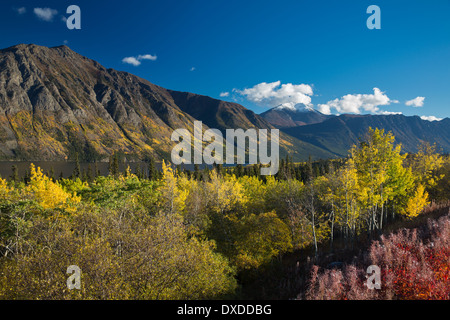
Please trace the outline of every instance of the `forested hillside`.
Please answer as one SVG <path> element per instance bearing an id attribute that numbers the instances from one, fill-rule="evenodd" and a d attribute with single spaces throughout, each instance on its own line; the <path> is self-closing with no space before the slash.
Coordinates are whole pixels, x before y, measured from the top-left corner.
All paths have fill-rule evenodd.
<path id="1" fill-rule="evenodd" d="M 377 129 L 370 129 L 362 142 L 351 149 L 348 158 L 323 164 L 283 162 L 278 176 L 261 177 L 252 167 L 215 168 L 190 172 L 164 164 L 162 174 L 154 174 L 148 179 L 140 172 L 119 172 L 112 167 L 110 176 L 83 176 L 77 171 L 71 179 L 48 178 L 40 169 L 32 166 L 25 180 L 14 178 L 0 180 L 0 299 L 195 299 L 260 297 L 263 291 L 268 297 L 296 297 L 283 286 L 275 286 L 268 292 L 258 289 L 256 275 L 273 274 L 284 257 L 295 256 L 306 261 L 306 254 L 314 263 L 322 255 L 337 249 L 355 248 L 394 226 L 419 219 L 431 201 L 447 201 L 450 188 L 450 159 L 437 153 L 433 146 L 423 144 L 417 154 L 403 155 L 393 135 Z M 68 290 L 66 268 L 76 264 L 82 271 L 82 290 Z M 448 264 L 436 275 L 436 288 L 448 287 Z M 381 264 L 400 263 L 400 257 L 386 260 L 376 243 L 373 247 L 377 254 L 373 261 Z M 438 264 L 449 259 L 448 244 L 438 243 L 447 250 L 438 251 Z M 448 231 L 445 221 L 432 229 L 435 238 Z M 441 298 L 446 296 L 437 291 L 426 296 L 414 296 L 414 298 Z M 308 297 L 322 297 L 313 286 Z M 399 237 L 382 241 L 397 245 Z M 390 295 L 382 298 L 408 298 L 403 295 Z M 306 270 L 295 277 L 309 276 L 310 270 Z M 334 298 L 333 293 L 323 297 Z M 337 297 L 344 296 L 336 290 Z"/>

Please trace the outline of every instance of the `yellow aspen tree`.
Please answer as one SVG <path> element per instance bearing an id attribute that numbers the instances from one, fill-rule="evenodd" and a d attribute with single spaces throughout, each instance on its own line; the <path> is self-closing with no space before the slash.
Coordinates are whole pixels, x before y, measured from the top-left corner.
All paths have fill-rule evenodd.
<path id="1" fill-rule="evenodd" d="M 428 194 L 425 190 L 425 188 L 423 185 L 419 184 L 415 192 L 414 196 L 409 199 L 408 200 L 406 206 L 402 211 L 402 214 L 408 219 L 412 219 L 418 216 L 429 203 L 428 200 Z"/>
<path id="2" fill-rule="evenodd" d="M 185 207 L 185 202 L 188 194 L 188 190 L 183 190 L 178 187 L 178 179 L 174 172 L 172 168 L 163 161 L 162 165 L 163 175 L 162 179 L 161 196 L 161 202 L 163 211 L 167 214 L 171 214 L 176 213 L 181 214 L 181 213 Z"/>
<path id="3" fill-rule="evenodd" d="M 394 192 L 397 186 L 392 183 L 396 181 L 394 174 L 400 174 L 399 170 L 405 157 L 400 154 L 401 150 L 401 145 L 394 146 L 395 139 L 391 132 L 386 133 L 382 130 L 369 128 L 369 129 L 364 139 L 359 146 L 354 146 L 351 151 L 351 155 L 355 162 L 358 174 L 359 185 L 367 189 L 366 197 L 363 202 L 368 214 L 368 229 L 369 233 L 374 230 L 382 228 L 383 220 L 384 207 L 387 201 L 393 198 Z"/>
<path id="4" fill-rule="evenodd" d="M 210 180 L 207 184 L 208 195 L 210 199 L 208 202 L 210 207 L 214 212 L 222 214 L 229 211 L 238 204 L 242 204 L 245 200 L 245 196 L 243 191 L 243 187 L 237 179 L 235 175 L 227 175 L 223 177 L 219 176 L 214 170 L 210 174 Z"/>
<path id="5" fill-rule="evenodd" d="M 72 205 L 80 202 L 82 199 L 74 194 L 73 195 L 65 191 L 59 184 L 54 182 L 44 174 L 40 168 L 31 164 L 30 169 L 30 181 L 26 189 L 26 191 L 34 197 L 39 205 L 44 209 L 64 209 L 70 212 L 76 212 Z"/>
<path id="6" fill-rule="evenodd" d="M 8 185 L 7 181 L 5 179 L 1 179 L 0 177 L 0 199 L 3 200 L 8 198 L 9 196 L 10 191 L 14 190 L 12 189 L 14 188 L 9 188 Z"/>
<path id="7" fill-rule="evenodd" d="M 442 156 L 436 152 L 436 145 L 430 145 L 429 143 L 425 143 L 420 146 L 417 154 L 413 156 L 412 165 L 412 170 L 416 175 L 416 179 L 427 188 L 431 188 L 435 186 L 440 179 L 444 178 L 444 175 L 436 175 L 435 172 L 441 168 L 445 162 Z"/>
<path id="8" fill-rule="evenodd" d="M 358 180 L 357 171 L 353 159 L 349 159 L 345 167 L 338 171 L 338 175 L 340 178 L 341 186 L 339 189 L 341 192 L 339 201 L 340 200 L 342 212 L 341 216 L 344 221 L 346 238 L 348 239 L 350 235 L 353 240 L 357 233 L 357 227 L 360 217 L 359 200 L 365 196 L 368 190 L 359 185 Z"/>

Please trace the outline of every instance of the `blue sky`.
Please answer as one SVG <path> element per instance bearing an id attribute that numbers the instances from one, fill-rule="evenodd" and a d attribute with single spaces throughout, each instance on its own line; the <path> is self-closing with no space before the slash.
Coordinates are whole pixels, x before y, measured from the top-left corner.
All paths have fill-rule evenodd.
<path id="1" fill-rule="evenodd" d="M 106 67 L 130 72 L 169 89 L 193 92 L 240 103 L 258 113 L 279 105 L 293 107 L 300 102 L 327 113 L 402 113 L 406 115 L 433 116 L 439 118 L 450 117 L 450 0 L 415 1 L 389 0 L 293 1 L 177 0 L 156 1 L 140 0 L 119 1 L 49 0 L 2 0 L 0 4 L 0 47 L 5 48 L 20 43 L 31 43 L 47 46 L 67 45 L 81 54 L 98 61 Z M 81 30 L 68 30 L 63 19 L 68 5 L 77 4 L 81 9 Z M 369 30 L 366 25 L 368 5 L 377 4 L 381 10 L 381 30 Z M 138 66 L 124 62 L 124 58 L 129 62 L 140 62 Z"/>

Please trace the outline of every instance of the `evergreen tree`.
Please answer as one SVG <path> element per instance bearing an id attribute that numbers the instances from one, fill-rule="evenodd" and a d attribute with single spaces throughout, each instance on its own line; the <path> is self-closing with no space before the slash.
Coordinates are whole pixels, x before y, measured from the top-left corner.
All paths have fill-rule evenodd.
<path id="1" fill-rule="evenodd" d="M 95 178 L 99 177 L 100 175 L 100 170 L 99 170 L 97 162 L 95 162 L 94 168 L 94 172 Z"/>
<path id="2" fill-rule="evenodd" d="M 244 174 L 244 169 L 242 164 L 238 164 L 235 168 L 235 174 L 237 178 L 238 176 L 238 178 L 243 176 Z"/>
<path id="3" fill-rule="evenodd" d="M 16 165 L 14 165 L 10 168 L 12 169 L 12 173 L 11 180 L 15 183 L 17 183 L 19 181 L 19 177 L 18 168 Z"/>
<path id="4" fill-rule="evenodd" d="M 222 164 L 218 164 L 216 170 L 217 168 L 217 174 L 221 176 L 225 175 L 224 174 L 224 169 Z"/>
<path id="5" fill-rule="evenodd" d="M 116 177 L 118 176 L 120 172 L 119 167 L 119 158 L 117 153 L 115 153 L 113 161 L 114 175 Z"/>
<path id="6" fill-rule="evenodd" d="M 140 179 L 142 179 L 142 174 L 140 165 L 136 165 L 135 170 L 135 175 Z"/>
<path id="7" fill-rule="evenodd" d="M 200 165 L 196 164 L 194 166 L 194 179 L 196 180 L 200 180 L 200 173 L 199 166 Z"/>
<path id="8" fill-rule="evenodd" d="M 148 168 L 148 179 L 152 180 L 156 180 L 158 176 L 157 170 L 153 158 L 151 158 L 149 159 Z"/>
<path id="9" fill-rule="evenodd" d="M 73 179 L 80 178 L 82 173 L 81 170 L 81 168 L 79 160 L 79 155 L 80 154 L 76 153 L 75 158 L 75 168 L 72 174 L 72 177 Z"/>
<path id="10" fill-rule="evenodd" d="M 205 181 L 209 181 L 210 175 L 210 170 L 208 165 L 206 165 L 204 171 L 203 170 L 202 180 Z"/>
<path id="11" fill-rule="evenodd" d="M 92 182 L 93 180 L 93 175 L 91 165 L 89 164 L 87 169 L 86 178 L 86 179 L 88 182 Z"/>
<path id="12" fill-rule="evenodd" d="M 54 168 L 52 167 L 51 166 L 49 174 L 49 178 L 53 181 L 55 181 L 54 172 Z"/>

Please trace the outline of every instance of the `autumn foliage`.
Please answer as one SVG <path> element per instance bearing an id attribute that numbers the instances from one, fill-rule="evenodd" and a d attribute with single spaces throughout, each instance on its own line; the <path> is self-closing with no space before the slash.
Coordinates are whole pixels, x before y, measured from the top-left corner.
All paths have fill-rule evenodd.
<path id="1" fill-rule="evenodd" d="M 338 300 L 389 299 L 414 300 L 450 300 L 450 214 L 436 221 L 430 220 L 426 226 L 419 229 L 403 229 L 397 232 L 381 237 L 380 241 L 375 241 L 371 246 L 369 251 L 365 257 L 361 257 L 366 266 L 375 265 L 381 267 L 381 290 L 371 290 L 366 287 L 365 270 L 361 265 L 357 266 L 352 264 L 345 266 L 343 270 L 329 269 L 321 272 L 316 265 L 312 270 L 308 293 L 308 299 L 334 299 Z"/>
<path id="2" fill-rule="evenodd" d="M 26 179 L 0 179 L 0 299 L 214 299 L 226 297 L 240 297 L 241 289 L 253 281 L 263 272 L 273 273 L 286 255 L 303 252 L 317 259 L 325 250 L 332 250 L 337 246 L 348 248 L 358 246 L 359 241 L 375 237 L 397 223 L 419 220 L 432 197 L 448 198 L 448 178 L 450 161 L 429 146 L 412 156 L 403 155 L 392 134 L 376 129 L 370 129 L 360 143 L 350 150 L 348 159 L 334 160 L 319 174 L 311 162 L 295 165 L 286 158 L 276 176 L 259 176 L 258 166 L 225 168 L 221 166 L 191 172 L 162 163 L 161 173 L 151 173 L 146 179 L 140 172 L 119 172 L 118 159 L 112 163 L 109 176 L 83 177 L 79 168 L 71 178 L 57 180 L 32 165 Z M 449 225 L 448 218 L 430 222 L 426 230 L 403 230 L 384 237 L 373 244 L 368 255 L 359 259 L 365 263 L 376 264 L 382 268 L 383 290 L 369 292 L 364 285 L 365 270 L 363 265 L 349 265 L 343 270 L 322 270 L 314 267 L 307 296 L 312 299 L 448 299 Z M 74 291 L 66 289 L 67 269 L 71 265 L 78 265 L 82 271 L 82 289 Z"/>

